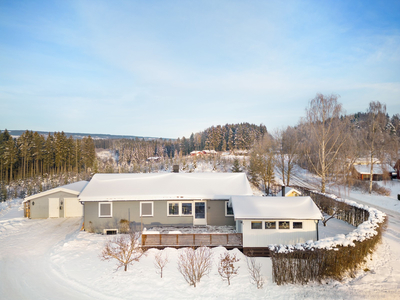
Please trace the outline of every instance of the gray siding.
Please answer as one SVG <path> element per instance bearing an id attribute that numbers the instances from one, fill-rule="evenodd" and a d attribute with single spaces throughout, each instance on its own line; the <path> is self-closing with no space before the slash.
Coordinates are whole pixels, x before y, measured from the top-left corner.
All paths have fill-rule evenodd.
<path id="1" fill-rule="evenodd" d="M 49 216 L 49 198 L 58 198 L 59 217 L 64 217 L 64 205 L 61 205 L 61 200 L 64 204 L 64 198 L 72 198 L 76 197 L 77 199 L 77 195 L 72 194 L 64 192 L 56 192 L 51 194 L 36 198 L 37 199 L 30 200 L 30 217 L 31 219 L 42 218 L 48 218 Z"/>
<path id="2" fill-rule="evenodd" d="M 225 201 L 228 201 L 226 200 L 208 200 L 207 205 L 207 225 L 216 226 L 222 226 L 226 225 L 233 226 L 235 225 L 234 216 L 225 217 Z"/>
<path id="3" fill-rule="evenodd" d="M 193 224 L 193 216 L 167 216 L 167 201 L 152 201 L 154 206 L 152 211 L 154 212 L 152 217 L 140 217 L 140 201 L 116 201 L 111 203 L 113 212 L 112 217 L 108 218 L 98 216 L 98 208 L 99 202 L 85 202 L 84 224 L 85 230 L 92 232 L 102 232 L 103 229 L 119 229 L 119 224 L 122 219 L 129 221 L 131 226 L 134 230 L 141 230 L 142 224 L 144 228 L 156 226 L 189 226 Z"/>
<path id="4" fill-rule="evenodd" d="M 135 230 L 141 230 L 142 224 L 144 228 L 147 228 L 155 226 L 193 226 L 193 216 L 167 216 L 168 201 L 160 200 L 152 201 L 154 206 L 153 211 L 154 212 L 152 217 L 140 217 L 140 201 L 116 201 L 112 202 L 112 217 L 99 217 L 99 202 L 86 202 L 84 205 L 84 227 L 86 231 L 101 233 L 105 229 L 120 229 L 120 222 L 122 219 L 130 221 L 130 226 Z M 225 225 L 234 225 L 234 217 L 225 217 L 225 200 L 208 200 L 207 205 L 207 219 L 208 225 L 218 226 Z M 150 201 L 142 201 L 146 202 Z"/>

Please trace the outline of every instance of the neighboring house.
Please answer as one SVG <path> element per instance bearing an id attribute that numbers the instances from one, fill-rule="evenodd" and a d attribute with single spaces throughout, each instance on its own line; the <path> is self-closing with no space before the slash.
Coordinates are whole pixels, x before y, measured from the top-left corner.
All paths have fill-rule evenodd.
<path id="1" fill-rule="evenodd" d="M 23 202 L 24 204 L 24 216 L 34 219 L 37 218 L 54 218 L 77 217 L 83 216 L 83 206 L 78 200 L 78 196 L 88 183 L 88 181 L 80 181 L 78 182 L 62 186 L 36 194 L 25 198 Z"/>
<path id="2" fill-rule="evenodd" d="M 226 225 L 235 225 L 232 209 L 227 205 L 232 195 L 252 196 L 253 194 L 245 173 L 158 173 L 130 174 L 95 174 L 84 190 L 79 194 L 79 199 L 84 205 L 84 227 L 86 231 L 101 232 L 108 229 L 119 229 L 121 223 L 128 222 L 137 229 L 156 226 L 178 226 L 211 225 L 219 226 Z"/>
<path id="3" fill-rule="evenodd" d="M 396 176 L 399 180 L 400 178 L 400 159 L 398 159 L 394 167 L 394 168 L 396 171 Z"/>
<path id="4" fill-rule="evenodd" d="M 375 181 L 380 181 L 386 179 L 392 179 L 394 173 L 396 172 L 391 166 L 383 164 L 373 164 L 373 172 L 372 176 L 373 176 L 372 180 Z M 356 178 L 360 180 L 370 180 L 370 173 L 371 165 L 369 164 L 354 164 L 352 170 L 353 173 Z"/>
<path id="5" fill-rule="evenodd" d="M 273 244 L 292 244 L 303 243 L 309 240 L 318 240 L 318 220 L 322 220 L 322 214 L 318 208 L 310 197 L 272 197 L 250 196 L 232 196 L 231 202 L 233 209 L 237 232 L 243 234 L 243 249 L 245 253 L 255 250 L 267 247 Z"/>
<path id="6" fill-rule="evenodd" d="M 286 187 L 285 190 L 285 195 L 283 196 L 288 197 L 295 197 L 303 195 L 301 193 L 301 192 L 295 189 L 290 187 Z"/>
<path id="7" fill-rule="evenodd" d="M 209 155 L 215 155 L 219 153 L 214 150 L 203 150 L 201 151 L 194 151 L 190 152 L 191 157 L 192 156 Z"/>

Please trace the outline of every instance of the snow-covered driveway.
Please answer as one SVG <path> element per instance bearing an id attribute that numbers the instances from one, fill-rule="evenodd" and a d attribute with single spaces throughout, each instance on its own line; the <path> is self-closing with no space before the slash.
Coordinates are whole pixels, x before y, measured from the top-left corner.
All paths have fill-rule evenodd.
<path id="1" fill-rule="evenodd" d="M 22 217 L 22 211 L 14 208 L 0 218 L 0 299 L 16 299 L 20 300 L 25 299 L 95 299 L 96 294 L 92 291 L 80 290 L 75 284 L 73 288 L 62 278 L 58 278 L 58 273 L 53 270 L 51 262 L 49 258 L 52 250 L 58 243 L 62 242 L 79 229 L 82 218 L 35 220 L 26 219 Z"/>

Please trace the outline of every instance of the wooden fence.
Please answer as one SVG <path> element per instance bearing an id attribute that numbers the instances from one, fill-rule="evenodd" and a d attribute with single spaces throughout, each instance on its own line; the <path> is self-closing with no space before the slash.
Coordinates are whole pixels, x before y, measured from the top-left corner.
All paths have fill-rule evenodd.
<path id="1" fill-rule="evenodd" d="M 223 246 L 228 248 L 235 247 L 239 248 L 243 246 L 242 233 L 200 233 L 168 234 L 154 234 L 142 233 L 142 247 L 149 248 L 154 247 L 158 248 L 171 247 L 190 247 L 209 246 L 207 247 Z"/>

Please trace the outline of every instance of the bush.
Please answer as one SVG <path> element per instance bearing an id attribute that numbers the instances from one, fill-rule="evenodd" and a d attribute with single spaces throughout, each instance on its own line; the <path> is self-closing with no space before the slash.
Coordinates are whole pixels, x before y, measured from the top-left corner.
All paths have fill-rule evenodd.
<path id="1" fill-rule="evenodd" d="M 198 282 L 200 282 L 201 278 L 209 273 L 211 269 L 212 265 L 212 253 L 209 247 L 199 247 L 198 249 L 190 248 L 186 248 L 182 250 L 178 257 L 178 269 L 179 271 L 187 282 L 195 287 Z"/>
<path id="2" fill-rule="evenodd" d="M 113 259 L 117 260 L 117 271 L 120 267 L 124 267 L 124 271 L 128 271 L 127 270 L 128 265 L 133 263 L 134 261 L 138 261 L 144 253 L 142 249 L 139 244 L 140 234 L 132 232 L 128 235 L 120 235 L 111 240 L 108 240 L 105 245 L 101 255 L 102 260 L 109 260 Z"/>

